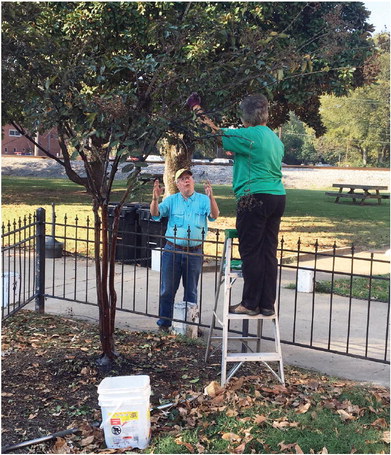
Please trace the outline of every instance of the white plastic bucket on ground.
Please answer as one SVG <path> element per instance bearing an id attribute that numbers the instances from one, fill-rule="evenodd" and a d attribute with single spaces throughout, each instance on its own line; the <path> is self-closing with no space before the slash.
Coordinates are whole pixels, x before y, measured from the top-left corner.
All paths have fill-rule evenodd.
<path id="1" fill-rule="evenodd" d="M 300 269 L 299 268 L 298 273 L 297 292 L 303 292 L 312 293 L 314 288 L 314 270 L 312 269 Z"/>
<path id="2" fill-rule="evenodd" d="M 199 311 L 197 303 L 187 302 L 178 302 L 174 304 L 173 318 L 181 321 L 185 321 L 197 323 L 199 322 Z M 198 325 L 187 324 L 184 322 L 173 321 L 172 326 L 173 332 L 177 334 L 184 335 L 190 338 L 194 339 L 198 337 Z"/>
<path id="3" fill-rule="evenodd" d="M 105 441 L 108 448 L 124 448 L 128 447 L 144 449 L 148 446 L 150 438 L 150 398 L 151 392 L 149 376 L 143 375 L 138 376 L 130 376 L 108 377 L 102 380 L 98 387 L 99 401 L 102 412 L 102 423 L 101 428 L 104 428 Z"/>
<path id="4" fill-rule="evenodd" d="M 151 249 L 151 269 L 154 271 L 160 272 L 161 264 L 161 249 Z"/>

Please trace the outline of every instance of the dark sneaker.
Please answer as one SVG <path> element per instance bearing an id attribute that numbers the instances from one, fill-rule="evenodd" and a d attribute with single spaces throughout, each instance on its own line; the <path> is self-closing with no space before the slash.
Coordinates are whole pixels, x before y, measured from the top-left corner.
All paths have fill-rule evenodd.
<path id="1" fill-rule="evenodd" d="M 268 309 L 262 308 L 261 307 L 260 312 L 263 316 L 273 316 L 275 313 L 276 312 L 272 309 Z"/>
<path id="2" fill-rule="evenodd" d="M 245 314 L 251 316 L 255 316 L 260 314 L 259 308 L 253 309 L 249 309 L 245 307 L 240 303 L 236 305 L 234 305 L 229 307 L 229 312 L 235 314 Z"/>

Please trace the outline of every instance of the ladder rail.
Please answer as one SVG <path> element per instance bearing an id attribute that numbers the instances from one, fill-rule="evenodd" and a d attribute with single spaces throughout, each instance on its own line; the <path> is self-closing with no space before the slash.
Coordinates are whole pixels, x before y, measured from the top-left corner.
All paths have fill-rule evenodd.
<path id="1" fill-rule="evenodd" d="M 212 314 L 212 318 L 210 326 L 207 340 L 207 344 L 205 356 L 205 361 L 208 362 L 210 355 L 211 341 L 213 337 L 213 332 L 215 325 L 217 317 L 217 311 L 218 301 L 220 293 L 220 289 L 224 279 L 222 274 L 225 273 L 224 260 L 226 253 L 226 242 L 224 242 L 223 252 L 222 257 L 220 264 L 218 282 L 217 288 L 215 294 L 215 299 L 214 306 Z"/>

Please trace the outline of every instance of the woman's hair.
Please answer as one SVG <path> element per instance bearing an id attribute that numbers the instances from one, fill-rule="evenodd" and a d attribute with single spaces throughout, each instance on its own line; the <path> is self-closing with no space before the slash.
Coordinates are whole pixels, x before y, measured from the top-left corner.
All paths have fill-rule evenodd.
<path id="1" fill-rule="evenodd" d="M 263 95 L 250 95 L 243 99 L 239 106 L 240 112 L 241 110 L 240 116 L 242 121 L 252 126 L 254 126 L 266 123 L 268 119 L 268 102 L 267 98 Z"/>

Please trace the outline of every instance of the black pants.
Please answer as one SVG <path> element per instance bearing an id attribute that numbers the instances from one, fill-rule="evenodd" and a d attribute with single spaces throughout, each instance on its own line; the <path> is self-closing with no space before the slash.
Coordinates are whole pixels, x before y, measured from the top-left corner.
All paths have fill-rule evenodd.
<path id="1" fill-rule="evenodd" d="M 253 200 L 243 204 L 243 200 L 238 201 L 236 225 L 239 239 L 239 250 L 241 257 L 244 282 L 242 300 L 241 304 L 250 310 L 259 307 L 273 310 L 276 297 L 276 290 L 278 267 L 276 255 L 278 244 L 278 235 L 281 218 L 284 212 L 286 199 L 285 195 L 276 195 L 259 193 L 252 195 Z"/>

